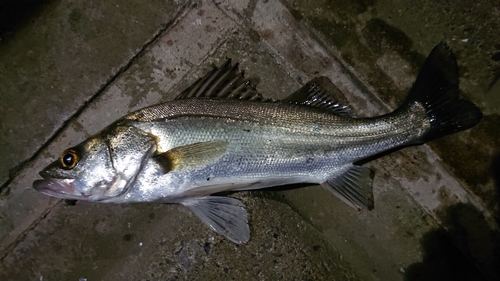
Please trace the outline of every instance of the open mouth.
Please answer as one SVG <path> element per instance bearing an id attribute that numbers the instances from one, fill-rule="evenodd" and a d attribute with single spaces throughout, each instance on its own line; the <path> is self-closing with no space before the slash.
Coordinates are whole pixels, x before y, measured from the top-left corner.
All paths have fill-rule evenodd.
<path id="1" fill-rule="evenodd" d="M 77 191 L 78 189 L 76 188 L 77 180 L 75 179 L 58 179 L 50 178 L 48 179 L 46 178 L 42 180 L 37 180 L 33 182 L 33 188 L 38 191 L 44 194 L 55 197 L 63 199 L 83 199 L 88 196 Z"/>

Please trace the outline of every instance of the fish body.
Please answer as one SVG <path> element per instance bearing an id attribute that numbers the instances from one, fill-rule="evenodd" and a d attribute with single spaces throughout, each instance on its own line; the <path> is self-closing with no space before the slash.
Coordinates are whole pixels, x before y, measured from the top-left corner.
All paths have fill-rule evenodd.
<path id="1" fill-rule="evenodd" d="M 355 209 L 373 209 L 371 173 L 367 168 L 354 164 L 362 160 L 395 148 L 419 144 L 444 135 L 472 127 L 481 119 L 481 112 L 471 103 L 458 97 L 458 72 L 454 57 L 446 45 L 441 42 L 429 55 L 406 101 L 394 112 L 374 118 L 354 118 L 347 108 L 334 100 L 326 88 L 327 78 L 316 78 L 282 101 L 266 100 L 256 92 L 229 61 L 196 82 L 173 101 L 145 108 L 125 116 L 82 143 L 65 151 L 60 158 L 40 173 L 44 179 L 33 182 L 34 188 L 46 194 L 60 198 L 119 203 L 144 202 L 179 203 L 187 207 L 213 229 L 236 243 L 243 243 L 250 239 L 246 213 L 242 203 L 235 198 L 212 195 L 223 192 L 260 189 L 273 186 L 301 183 L 318 183 Z"/>
<path id="2" fill-rule="evenodd" d="M 160 169 L 155 162 L 149 162 L 144 169 L 152 174 L 141 174 L 137 181 L 148 183 L 119 198 L 112 198 L 113 202 L 151 201 L 162 197 L 164 201 L 168 198 L 176 199 L 188 196 L 201 196 L 224 191 L 256 189 L 285 184 L 298 183 L 320 183 L 343 174 L 352 167 L 353 163 L 366 157 L 418 139 L 430 125 L 424 109 L 418 106 L 405 112 L 404 115 L 390 115 L 369 119 L 353 119 L 336 115 L 322 109 L 275 102 L 244 102 L 236 100 L 216 100 L 191 99 L 177 101 L 156 106 L 169 113 L 168 117 L 153 121 L 148 119 L 137 121 L 136 114 L 124 118 L 123 124 L 157 136 L 156 148 L 160 153 L 170 151 L 179 147 L 188 150 L 192 144 L 207 150 L 220 149 L 220 154 L 203 159 L 209 152 L 192 158 L 198 159 L 185 168 L 174 168 L 163 176 L 152 176 Z M 145 110 L 155 111 L 154 107 Z M 155 180 L 148 182 L 148 178 Z"/>

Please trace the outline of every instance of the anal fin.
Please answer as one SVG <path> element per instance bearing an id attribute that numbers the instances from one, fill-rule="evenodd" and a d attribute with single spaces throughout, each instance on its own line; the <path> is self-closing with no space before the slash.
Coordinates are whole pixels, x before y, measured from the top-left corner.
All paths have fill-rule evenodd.
<path id="1" fill-rule="evenodd" d="M 231 241 L 238 244 L 246 243 L 249 239 L 250 234 L 247 217 L 247 213 L 242 202 L 236 199 L 230 197 L 216 196 L 206 196 L 202 197 L 196 197 L 187 199 L 179 203 L 184 205 L 213 230 L 229 239 Z"/>
<path id="2" fill-rule="evenodd" d="M 358 210 L 365 208 L 371 211 L 374 207 L 371 171 L 367 168 L 360 166 L 351 166 L 346 172 L 339 176 L 321 183 L 321 185 L 350 206 Z"/>

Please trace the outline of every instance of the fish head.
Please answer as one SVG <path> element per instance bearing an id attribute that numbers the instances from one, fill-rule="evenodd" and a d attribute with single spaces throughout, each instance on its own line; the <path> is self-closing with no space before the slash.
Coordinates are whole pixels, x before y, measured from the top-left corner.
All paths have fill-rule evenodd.
<path id="1" fill-rule="evenodd" d="M 135 130 L 128 128 L 117 129 L 97 134 L 77 146 L 67 149 L 60 155 L 59 159 L 49 165 L 39 173 L 43 180 L 36 180 L 33 184 L 34 189 L 50 196 L 66 199 L 93 201 L 108 201 L 125 194 L 133 184 L 145 161 L 151 156 L 152 144 L 142 135 L 137 136 Z"/>
<path id="2" fill-rule="evenodd" d="M 33 183 L 34 189 L 48 195 L 65 199 L 88 200 L 99 200 L 106 197 L 115 196 L 119 191 L 120 180 L 119 175 L 113 167 L 112 161 L 110 157 L 109 147 L 103 139 L 98 137 L 93 137 L 77 146 L 67 149 L 60 155 L 59 159 L 47 166 L 47 167 L 39 173 L 43 180 L 38 180 Z"/>

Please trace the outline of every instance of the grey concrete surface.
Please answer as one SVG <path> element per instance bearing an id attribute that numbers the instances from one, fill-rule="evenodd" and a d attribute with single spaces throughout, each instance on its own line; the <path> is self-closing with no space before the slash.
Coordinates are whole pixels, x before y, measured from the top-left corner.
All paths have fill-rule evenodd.
<path id="1" fill-rule="evenodd" d="M 0 92 L 2 93 L 0 105 L 1 139 L 0 152 L 2 156 L 0 168 L 0 183 L 6 182 L 10 171 L 15 174 L 15 168 L 31 157 L 63 124 L 66 120 L 87 102 L 136 56 L 144 46 L 159 33 L 170 25 L 187 5 L 187 1 L 142 1 L 141 3 L 127 2 L 118 3 L 97 1 L 56 1 L 47 3 L 43 14 L 35 18 L 33 22 L 2 41 L 0 48 L 0 58 L 2 62 L 0 70 Z M 23 134 L 30 131 L 29 137 Z"/>
<path id="2" fill-rule="evenodd" d="M 496 1 L 415 4 L 404 1 L 163 1 L 106 3 L 99 1 L 51 1 L 33 18 L 0 43 L 0 182 L 4 182 L 0 192 L 0 280 L 319 280 L 497 280 L 500 245 L 498 192 L 500 168 L 498 81 L 500 70 L 500 49 L 497 34 L 500 29 L 500 8 Z M 283 98 L 309 80 L 320 75 L 326 76 L 339 88 L 358 115 L 368 116 L 390 111 L 402 101 L 427 53 L 440 39 L 448 42 L 456 53 L 460 69 L 463 94 L 484 109 L 485 119 L 476 128 L 417 147 L 407 148 L 366 164 L 374 171 L 375 211 L 357 213 L 318 186 L 290 190 L 237 193 L 247 206 L 252 237 L 247 244 L 237 246 L 214 233 L 181 206 L 148 204 L 140 205 L 107 205 L 85 202 L 68 202 L 49 198 L 32 190 L 31 185 L 40 170 L 66 148 L 76 144 L 129 111 L 170 99 L 211 68 L 229 57 L 236 61 L 266 97 Z"/>

